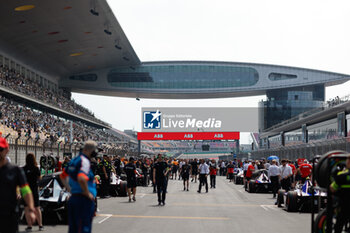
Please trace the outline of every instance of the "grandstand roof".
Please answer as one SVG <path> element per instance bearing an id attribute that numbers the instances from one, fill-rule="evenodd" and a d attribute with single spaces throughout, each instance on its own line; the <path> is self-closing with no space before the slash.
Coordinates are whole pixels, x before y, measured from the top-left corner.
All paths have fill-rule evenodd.
<path id="1" fill-rule="evenodd" d="M 0 9 L 0 50 L 11 55 L 15 59 L 24 61 L 30 66 L 38 70 L 56 77 L 82 72 L 92 69 L 100 69 L 113 66 L 121 66 L 138 65 L 140 61 L 115 17 L 105 0 L 82 0 L 66 1 L 68 0 L 56 1 L 52 0 L 42 1 L 3 0 Z"/>

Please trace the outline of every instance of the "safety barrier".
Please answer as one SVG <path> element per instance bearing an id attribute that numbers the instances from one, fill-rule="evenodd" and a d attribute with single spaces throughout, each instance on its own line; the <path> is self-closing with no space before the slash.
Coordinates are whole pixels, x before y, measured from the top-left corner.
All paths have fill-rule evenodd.
<path id="1" fill-rule="evenodd" d="M 25 158 L 26 154 L 30 153 L 34 154 L 37 160 L 43 155 L 51 155 L 55 157 L 59 156 L 61 160 L 64 156 L 70 155 L 74 156 L 78 154 L 80 149 L 84 144 L 80 142 L 72 143 L 65 143 L 61 141 L 52 141 L 49 139 L 44 140 L 38 139 L 34 139 L 30 137 L 14 137 L 11 135 L 7 135 L 7 137 L 5 136 L 9 145 L 10 150 L 8 156 L 12 163 L 22 166 L 25 164 Z M 126 155 L 133 155 L 134 157 L 135 152 L 130 151 L 130 148 L 125 144 L 122 148 L 118 147 L 113 147 L 108 145 L 102 146 L 103 152 L 104 154 L 125 156 Z"/>
<path id="2" fill-rule="evenodd" d="M 312 142 L 297 145 L 283 146 L 277 148 L 255 151 L 251 152 L 251 158 L 257 159 L 264 158 L 269 157 L 267 156 L 275 155 L 281 158 L 287 158 L 285 159 L 295 160 L 298 158 L 305 158 L 310 160 L 315 156 L 324 154 L 329 151 L 336 150 L 342 150 L 350 153 L 350 137 L 345 137 L 347 138 L 343 138 Z"/>

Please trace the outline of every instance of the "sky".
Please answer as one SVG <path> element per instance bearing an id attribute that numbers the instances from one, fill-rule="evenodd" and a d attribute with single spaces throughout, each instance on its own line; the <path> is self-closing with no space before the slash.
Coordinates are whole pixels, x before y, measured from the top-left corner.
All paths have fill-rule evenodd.
<path id="1" fill-rule="evenodd" d="M 197 60 L 262 63 L 301 67 L 350 74 L 350 32 L 349 28 L 350 16 L 350 1 L 302 0 L 285 1 L 261 0 L 215 0 L 107 0 L 117 19 L 141 61 L 186 60 Z M 237 98 L 206 99 L 194 100 L 174 100 L 142 99 L 138 102 L 133 98 L 106 97 L 73 93 L 73 98 L 93 111 L 97 117 L 112 124 L 116 128 L 120 130 L 128 129 L 141 130 L 141 107 L 257 107 L 259 101 L 266 97 L 260 96 Z M 350 82 L 340 85 L 326 88 L 326 100 L 338 96 L 344 96 L 350 94 Z M 246 136 L 241 143 L 250 142 Z"/>

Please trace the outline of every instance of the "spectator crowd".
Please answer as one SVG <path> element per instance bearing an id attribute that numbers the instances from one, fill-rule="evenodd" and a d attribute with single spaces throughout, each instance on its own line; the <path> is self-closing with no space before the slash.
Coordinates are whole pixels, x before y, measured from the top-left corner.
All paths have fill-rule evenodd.
<path id="1" fill-rule="evenodd" d="M 96 118 L 93 113 L 83 106 L 78 104 L 73 100 L 69 97 L 69 93 L 65 95 L 63 90 L 54 91 L 44 87 L 44 86 L 20 74 L 13 70 L 3 66 L 0 66 L 0 85 L 29 96 L 37 100 L 41 101 L 59 108 L 72 113 L 89 119 L 99 123 L 106 124 L 106 123 Z"/>
<path id="2" fill-rule="evenodd" d="M 15 131 L 18 136 L 29 137 L 29 136 L 34 139 L 48 139 L 52 141 L 73 142 L 82 142 L 91 139 L 97 142 L 111 145 L 117 141 L 120 141 L 118 137 L 105 130 L 92 127 L 77 121 L 73 122 L 71 128 L 71 122 L 46 112 L 39 111 L 1 96 L 0 97 L 0 105 L 1 117 L 0 121 L 3 126 Z M 72 132 L 72 141 L 71 138 L 71 130 Z"/>

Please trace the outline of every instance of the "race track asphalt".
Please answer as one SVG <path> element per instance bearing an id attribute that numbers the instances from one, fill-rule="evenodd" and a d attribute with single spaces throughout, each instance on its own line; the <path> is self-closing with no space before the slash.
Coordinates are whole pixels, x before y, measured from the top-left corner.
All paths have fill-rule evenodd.
<path id="1" fill-rule="evenodd" d="M 231 183 L 223 177 L 217 177 L 217 189 L 209 189 L 209 193 L 197 193 L 198 183 L 190 183 L 190 192 L 183 191 L 182 181 L 169 180 L 168 193 L 165 206 L 158 207 L 156 194 L 152 194 L 152 187 L 138 187 L 137 191 L 136 202 L 129 203 L 127 197 L 120 197 L 105 199 L 99 199 L 99 209 L 98 216 L 94 218 L 93 225 L 93 232 L 110 233 L 118 232 L 135 233 L 188 233 L 192 232 L 209 233 L 235 232 L 250 233 L 271 233 L 275 232 L 284 233 L 305 233 L 311 231 L 311 214 L 303 213 L 289 213 L 282 209 L 274 205 L 275 199 L 272 199 L 272 194 L 252 194 L 245 192 L 242 185 L 236 185 Z M 56 233 L 68 232 L 68 227 L 65 225 L 45 226 L 45 232 Z M 19 231 L 24 232 L 25 226 L 21 225 Z M 37 231 L 37 227 L 33 227 L 33 232 Z"/>

